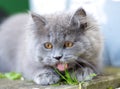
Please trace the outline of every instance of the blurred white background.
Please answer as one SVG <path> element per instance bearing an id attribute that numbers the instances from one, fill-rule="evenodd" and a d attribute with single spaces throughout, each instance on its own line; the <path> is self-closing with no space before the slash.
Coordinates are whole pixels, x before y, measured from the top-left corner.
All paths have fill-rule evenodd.
<path id="1" fill-rule="evenodd" d="M 104 5 L 105 1 L 106 0 L 30 0 L 30 4 L 31 10 L 40 14 L 48 14 L 60 11 L 64 11 L 75 10 L 79 8 L 79 7 L 83 7 L 86 11 L 93 15 L 94 15 L 94 16 L 97 20 L 98 18 L 100 23 L 105 23 L 106 19 L 106 17 L 103 10 Z M 99 18 L 100 16 L 100 20 Z"/>

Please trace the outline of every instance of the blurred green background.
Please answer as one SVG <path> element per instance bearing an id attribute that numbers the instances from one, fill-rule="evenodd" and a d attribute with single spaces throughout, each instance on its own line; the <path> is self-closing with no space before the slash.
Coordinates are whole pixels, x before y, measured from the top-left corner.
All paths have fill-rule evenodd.
<path id="1" fill-rule="evenodd" d="M 0 0 L 0 22 L 5 18 L 9 16 L 10 15 L 21 12 L 27 12 L 29 9 L 29 0 Z"/>

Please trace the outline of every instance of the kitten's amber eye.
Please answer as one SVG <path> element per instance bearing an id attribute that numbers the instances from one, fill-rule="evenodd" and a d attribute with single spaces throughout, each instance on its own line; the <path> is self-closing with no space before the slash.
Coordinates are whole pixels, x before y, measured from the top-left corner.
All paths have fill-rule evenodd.
<path id="1" fill-rule="evenodd" d="M 73 42 L 67 41 L 66 43 L 65 41 L 64 47 L 72 47 L 73 46 Z"/>
<path id="2" fill-rule="evenodd" d="M 53 45 L 49 42 L 48 42 L 44 44 L 44 47 L 47 49 L 52 49 L 53 47 Z"/>

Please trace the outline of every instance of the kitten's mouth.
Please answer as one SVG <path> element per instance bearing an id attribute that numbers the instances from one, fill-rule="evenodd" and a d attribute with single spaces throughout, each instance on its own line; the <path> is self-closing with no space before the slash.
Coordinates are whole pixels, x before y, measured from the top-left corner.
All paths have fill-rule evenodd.
<path id="1" fill-rule="evenodd" d="M 64 70 L 68 69 L 68 63 L 62 63 L 60 62 L 56 64 L 57 69 L 60 71 L 66 71 Z"/>

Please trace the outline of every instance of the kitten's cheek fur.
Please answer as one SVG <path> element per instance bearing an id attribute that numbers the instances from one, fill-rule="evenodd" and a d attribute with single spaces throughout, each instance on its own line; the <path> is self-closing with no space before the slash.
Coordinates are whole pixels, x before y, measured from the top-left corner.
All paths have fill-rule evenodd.
<path id="1" fill-rule="evenodd" d="M 52 72 L 46 72 L 48 73 L 44 73 L 36 75 L 35 75 L 34 79 L 33 79 L 36 84 L 44 85 L 48 85 L 56 83 L 60 80 L 60 78 L 56 73 Z"/>

